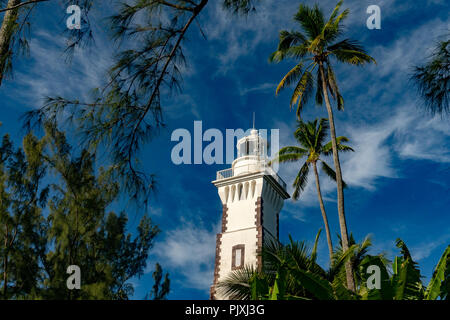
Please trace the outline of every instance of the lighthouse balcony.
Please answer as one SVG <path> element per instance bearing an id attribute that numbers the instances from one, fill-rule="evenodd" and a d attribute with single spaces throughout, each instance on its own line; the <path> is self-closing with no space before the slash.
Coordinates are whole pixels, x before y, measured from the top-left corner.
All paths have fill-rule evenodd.
<path id="1" fill-rule="evenodd" d="M 287 186 L 283 180 L 270 166 L 262 164 L 255 166 L 253 163 L 249 169 L 250 170 L 243 171 L 241 166 L 237 171 L 233 168 L 222 170 L 217 172 L 216 180 L 221 180 L 230 178 L 250 173 L 263 173 L 272 176 L 285 191 Z"/>

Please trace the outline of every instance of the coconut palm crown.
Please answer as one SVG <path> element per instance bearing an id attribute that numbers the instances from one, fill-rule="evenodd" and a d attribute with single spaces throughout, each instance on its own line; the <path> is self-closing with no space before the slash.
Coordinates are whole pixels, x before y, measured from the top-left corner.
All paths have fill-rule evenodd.
<path id="1" fill-rule="evenodd" d="M 321 156 L 326 156 L 332 154 L 332 142 L 324 143 L 329 129 L 328 120 L 323 118 L 319 121 L 318 119 L 306 123 L 302 121 L 298 121 L 297 129 L 294 134 L 294 136 L 300 146 L 290 146 L 280 149 L 276 157 L 272 162 L 278 162 L 282 163 L 289 162 L 295 162 L 305 160 L 298 173 L 293 183 L 294 192 L 292 198 L 296 201 L 306 186 L 310 168 L 312 167 L 315 175 L 316 185 L 319 203 L 325 227 L 330 257 L 330 262 L 333 254 L 331 235 L 320 186 L 319 176 L 316 163 L 320 162 L 322 171 L 333 180 L 336 181 L 336 173 L 324 160 Z M 348 138 L 341 136 L 336 139 L 338 149 L 343 152 L 350 151 L 355 151 L 350 147 L 341 143 L 348 142 Z"/>
<path id="2" fill-rule="evenodd" d="M 307 183 L 308 174 L 311 166 L 316 166 L 320 161 L 322 171 L 333 180 L 336 181 L 336 173 L 324 160 L 321 156 L 326 156 L 331 155 L 332 151 L 331 141 L 325 144 L 325 141 L 329 127 L 328 120 L 324 118 L 317 120 L 305 122 L 298 120 L 297 127 L 294 136 L 300 146 L 289 146 L 281 148 L 274 159 L 269 163 L 278 162 L 282 163 L 299 161 L 302 159 L 306 159 L 293 183 L 294 191 L 292 198 L 298 200 Z M 350 146 L 342 144 L 342 142 L 348 142 L 349 138 L 341 136 L 336 139 L 338 148 L 341 152 L 354 151 Z"/>
<path id="3" fill-rule="evenodd" d="M 288 58 L 300 60 L 281 80 L 276 90 L 276 94 L 288 86 L 295 85 L 290 104 L 291 108 L 297 104 L 297 116 L 300 117 L 301 110 L 315 91 L 315 99 L 317 104 L 322 105 L 324 97 L 323 86 L 324 80 L 327 90 L 336 101 L 338 110 L 344 110 L 344 100 L 339 90 L 336 77 L 331 64 L 331 57 L 344 64 L 361 65 L 372 62 L 376 63 L 375 59 L 368 55 L 358 41 L 349 39 L 337 41 L 343 32 L 342 22 L 349 14 L 348 8 L 339 14 L 339 9 L 344 1 L 340 1 L 333 11 L 328 21 L 325 21 L 323 13 L 317 5 L 312 8 L 302 4 L 293 19 L 298 23 L 304 32 L 280 30 L 278 49 L 269 58 L 269 62 L 280 62 Z"/>

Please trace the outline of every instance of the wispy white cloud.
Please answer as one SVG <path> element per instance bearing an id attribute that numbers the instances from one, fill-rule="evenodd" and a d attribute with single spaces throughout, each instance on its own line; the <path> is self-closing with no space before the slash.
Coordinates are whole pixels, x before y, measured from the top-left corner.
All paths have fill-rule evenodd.
<path id="1" fill-rule="evenodd" d="M 439 117 L 428 118 L 415 110 L 415 106 L 407 105 L 401 108 L 389 118 L 374 124 L 360 124 L 357 128 L 345 123 L 342 131 L 350 140 L 350 144 L 356 151 L 341 155 L 341 165 L 344 179 L 350 187 L 357 187 L 372 191 L 376 190 L 377 182 L 380 178 L 398 178 L 402 176 L 402 167 L 398 164 L 397 160 L 426 160 L 438 163 L 445 163 L 450 162 L 450 149 L 449 145 L 450 129 L 446 120 Z M 301 197 L 300 206 L 317 206 L 317 193 L 312 172 L 308 178 L 309 182 Z M 288 183 L 291 195 L 294 190 L 290 185 L 300 169 L 300 163 L 280 165 L 280 174 Z M 334 201 L 336 188 L 333 181 L 321 174 L 321 189 L 326 201 Z M 287 124 L 280 123 L 276 124 L 280 129 L 280 146 L 296 145 L 296 141 L 291 134 L 292 130 Z M 332 159 L 325 159 L 329 164 L 333 165 Z"/>
<path id="2" fill-rule="evenodd" d="M 30 44 L 31 59 L 28 61 L 26 69 L 16 71 L 15 85 L 12 89 L 11 96 L 20 101 L 30 101 L 27 106 L 35 108 L 41 106 L 42 97 L 51 96 L 62 96 L 68 98 L 76 97 L 81 100 L 87 100 L 91 89 L 98 87 L 105 83 L 106 72 L 112 61 L 112 54 L 111 45 L 101 36 L 97 37 L 95 45 L 90 48 L 80 48 L 76 49 L 72 60 L 69 64 L 64 53 L 66 38 L 60 34 L 55 34 L 51 31 L 47 30 L 37 30 Z"/>
<path id="3" fill-rule="evenodd" d="M 283 220 L 292 219 L 297 220 L 301 222 L 307 222 L 308 220 L 305 212 L 303 211 L 297 206 L 293 202 L 289 201 L 290 202 L 286 202 L 283 208 L 282 213 L 279 217 Z"/>
<path id="4" fill-rule="evenodd" d="M 198 119 L 201 119 L 200 113 L 200 109 L 197 101 L 193 95 L 180 93 L 180 94 L 174 95 L 171 99 L 167 99 L 167 103 L 166 114 L 169 119 L 180 119 L 185 117 L 188 115 L 192 115 Z"/>
<path id="5" fill-rule="evenodd" d="M 169 268 L 176 271 L 177 275 L 182 286 L 188 288 L 203 290 L 208 291 L 213 279 L 213 273 L 214 263 L 216 234 L 220 231 L 218 226 L 208 229 L 199 224 L 192 222 L 183 221 L 178 228 L 166 232 L 166 236 L 164 240 L 156 244 L 152 252 L 165 268 Z"/>
<path id="6" fill-rule="evenodd" d="M 216 1 L 209 6 L 208 11 L 209 18 L 204 28 L 210 41 L 219 40 L 223 46 L 217 55 L 218 48 L 214 46 L 210 47 L 214 50 L 220 64 L 217 73 L 221 74 L 225 74 L 236 66 L 233 64 L 240 58 L 254 53 L 258 45 L 263 42 L 277 40 L 279 28 L 286 25 L 286 17 L 292 17 L 292 10 L 298 7 L 298 3 L 285 0 L 278 1 L 267 1 L 259 3 L 256 12 L 251 14 L 245 19 L 241 17 L 233 15 L 223 9 L 221 1 Z M 289 18 L 288 25 L 292 24 Z"/>
<path id="7" fill-rule="evenodd" d="M 447 233 L 440 237 L 431 241 L 426 241 L 419 244 L 410 248 L 412 249 L 410 250 L 414 260 L 419 261 L 427 258 L 432 254 L 435 249 L 444 245 L 448 245 L 450 239 L 450 235 L 447 231 Z"/>
<path id="8" fill-rule="evenodd" d="M 283 29 L 288 30 L 298 28 L 293 20 L 293 16 L 298 9 L 300 2 L 288 0 L 279 0 L 275 1 L 265 1 L 258 4 L 256 11 L 250 14 L 246 19 L 233 15 L 224 9 L 220 0 L 210 4 L 208 8 L 208 19 L 204 25 L 204 29 L 210 41 L 220 40 L 220 46 L 210 46 L 220 64 L 217 70 L 217 74 L 225 74 L 232 70 L 236 67 L 235 62 L 242 57 L 253 55 L 260 44 L 273 44 L 275 50 L 278 39 L 278 32 Z M 351 13 L 345 21 L 345 26 L 349 31 L 360 30 L 366 30 L 366 20 L 369 15 L 365 12 L 368 6 L 374 4 L 372 0 L 348 0 L 344 2 L 343 9 L 349 8 Z M 394 16 L 411 9 L 411 5 L 387 0 L 379 0 L 375 3 L 382 9 L 382 18 Z M 322 0 L 319 5 L 327 18 L 338 1 L 332 0 Z M 303 1 L 302 4 L 313 5 L 318 1 Z M 414 50 L 409 50 L 409 55 L 414 54 Z M 365 36 L 369 36 L 368 31 Z"/>
<path id="9" fill-rule="evenodd" d="M 255 86 L 246 88 L 242 88 L 240 91 L 240 95 L 243 96 L 248 95 L 246 94 L 252 93 L 259 92 L 257 93 L 275 92 L 275 88 L 276 88 L 278 84 L 276 83 L 267 82 Z"/>
<path id="10" fill-rule="evenodd" d="M 378 123 L 370 125 L 364 125 L 354 128 L 349 125 L 345 130 L 355 151 L 354 153 L 343 155 L 343 173 L 345 181 L 351 186 L 356 186 L 371 190 L 375 188 L 376 180 L 381 177 L 394 178 L 401 176 L 401 166 L 396 163 L 396 157 L 405 160 L 428 160 L 439 163 L 450 162 L 450 149 L 448 145 L 449 129 L 446 120 L 437 117 L 429 118 L 416 110 L 414 105 L 407 105 L 400 108 L 390 117 Z"/>
<path id="11" fill-rule="evenodd" d="M 450 137 L 450 127 L 447 120 L 437 116 L 432 118 L 422 117 L 417 117 L 408 124 L 415 130 L 410 130 L 406 131 L 407 127 L 403 128 L 405 129 L 397 139 L 399 142 L 395 147 L 401 158 L 409 159 L 428 160 L 435 162 L 447 163 L 450 162 L 450 143 L 447 138 Z"/>

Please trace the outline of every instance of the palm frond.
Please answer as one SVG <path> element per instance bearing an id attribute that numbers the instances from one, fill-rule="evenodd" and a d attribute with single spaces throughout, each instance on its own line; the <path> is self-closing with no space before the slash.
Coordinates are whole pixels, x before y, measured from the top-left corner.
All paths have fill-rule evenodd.
<path id="1" fill-rule="evenodd" d="M 303 64 L 299 63 L 286 74 L 282 79 L 278 85 L 276 89 L 276 95 L 278 95 L 280 91 L 286 87 L 291 85 L 293 82 L 298 81 L 298 79 L 303 77 Z"/>
<path id="2" fill-rule="evenodd" d="M 344 100 L 339 90 L 334 72 L 330 63 L 327 63 L 326 73 L 327 79 L 327 84 L 330 91 L 334 99 L 337 100 L 337 109 L 341 111 L 342 110 L 344 110 Z"/>
<path id="3" fill-rule="evenodd" d="M 348 138 L 344 136 L 341 136 L 336 138 L 337 148 L 338 150 L 343 152 L 347 152 L 351 151 L 354 152 L 354 149 L 349 146 L 341 144 L 343 143 L 341 142 L 348 142 L 349 140 Z M 331 141 L 324 145 L 322 149 L 322 154 L 326 156 L 331 155 L 332 153 L 332 143 Z"/>
<path id="4" fill-rule="evenodd" d="M 322 36 L 324 40 L 328 43 L 336 39 L 342 32 L 342 28 L 340 27 L 340 23 L 347 17 L 349 13 L 349 9 L 345 9 L 344 11 L 339 14 L 339 10 L 342 5 L 343 1 L 339 1 L 332 13 L 328 21 L 324 27 L 322 31 Z"/>
<path id="5" fill-rule="evenodd" d="M 283 147 L 283 148 L 279 150 L 278 155 L 293 154 L 304 154 L 308 152 L 306 149 L 300 147 L 294 146 L 286 146 L 288 147 Z"/>
<path id="6" fill-rule="evenodd" d="M 285 147 L 281 148 L 274 159 L 267 164 L 271 165 L 277 162 L 279 163 L 290 162 L 298 161 L 299 160 L 306 155 L 308 151 L 302 148 L 294 146 L 287 146 L 289 147 Z"/>
<path id="7" fill-rule="evenodd" d="M 347 38 L 338 42 L 327 47 L 328 52 L 332 52 L 335 50 L 341 49 L 344 50 L 349 50 L 361 52 L 365 53 L 364 49 L 360 43 L 358 41 Z"/>
<path id="8" fill-rule="evenodd" d="M 287 57 L 291 57 L 295 56 L 300 58 L 306 54 L 307 50 L 300 48 L 306 48 L 305 44 L 307 40 L 305 36 L 302 33 L 293 31 L 293 33 L 285 30 L 281 30 L 279 36 L 279 42 L 277 50 L 269 56 L 269 62 L 280 62 Z"/>
<path id="9" fill-rule="evenodd" d="M 225 279 L 217 284 L 217 292 L 221 295 L 233 300 L 249 300 L 251 296 L 250 283 L 251 278 L 258 273 L 252 265 L 245 265 L 243 268 L 234 270 L 229 273 Z"/>
<path id="10" fill-rule="evenodd" d="M 273 275 L 278 271 L 281 267 L 286 265 L 288 258 L 288 256 L 284 245 L 277 241 L 271 240 L 264 244 L 261 254 L 264 268 L 263 269 L 265 273 Z"/>
<path id="11" fill-rule="evenodd" d="M 335 297 L 333 293 L 333 289 L 329 282 L 324 278 L 310 271 L 302 269 L 295 269 L 291 271 L 296 281 L 298 281 L 300 285 L 306 289 L 308 293 L 312 294 L 314 298 L 321 300 L 335 300 Z"/>
<path id="12" fill-rule="evenodd" d="M 322 76 L 320 72 L 317 72 L 316 77 L 316 90 L 315 101 L 318 106 L 324 105 L 323 104 L 323 99 L 322 80 Z"/>
<path id="13" fill-rule="evenodd" d="M 328 119 L 324 118 L 321 118 L 319 124 L 315 133 L 315 142 L 314 146 L 316 151 L 320 151 L 325 140 L 327 136 L 329 128 L 329 124 Z"/>
<path id="14" fill-rule="evenodd" d="M 289 48 L 285 51 L 284 58 L 302 59 L 308 54 L 309 46 L 307 43 L 296 46 L 293 46 Z"/>
<path id="15" fill-rule="evenodd" d="M 297 124 L 297 128 L 294 134 L 295 139 L 306 149 L 309 150 L 314 150 L 315 148 L 314 144 L 315 138 L 315 128 L 317 123 L 317 119 L 312 122 L 308 122 L 306 123 L 298 119 Z"/>
<path id="16" fill-rule="evenodd" d="M 316 235 L 316 236 L 314 244 L 310 258 L 313 262 L 315 262 L 317 257 L 317 250 L 319 238 L 322 230 L 321 227 Z"/>
<path id="17" fill-rule="evenodd" d="M 334 170 L 325 162 L 323 160 L 321 161 L 322 165 L 322 171 L 330 178 L 334 181 L 336 182 L 336 174 Z M 345 182 L 343 181 L 342 180 L 343 187 L 346 188 L 347 186 Z"/>
<path id="18" fill-rule="evenodd" d="M 312 8 L 305 5 L 301 4 L 298 11 L 294 17 L 294 20 L 298 22 L 302 27 L 305 32 L 309 38 L 314 39 L 320 35 L 325 23 L 324 20 L 324 16 L 320 8 L 316 5 Z"/>
<path id="19" fill-rule="evenodd" d="M 300 114 L 303 107 L 308 101 L 313 89 L 313 79 L 312 75 L 310 71 L 305 71 L 302 76 L 293 92 L 290 103 L 291 109 L 297 103 L 297 110 L 296 114 L 298 118 L 300 118 Z"/>
<path id="20" fill-rule="evenodd" d="M 332 56 L 333 55 L 341 62 L 356 65 L 362 65 L 366 63 L 372 63 L 370 62 L 376 63 L 375 59 L 373 58 L 369 55 L 363 52 L 354 50 L 344 49 L 336 49 L 331 52 Z"/>
<path id="21" fill-rule="evenodd" d="M 298 200 L 299 197 L 301 193 L 304 189 L 307 183 L 309 171 L 309 163 L 305 162 L 298 173 L 298 174 L 293 184 L 294 190 L 293 196 L 292 196 L 294 200 Z"/>
<path id="22" fill-rule="evenodd" d="M 348 250 L 343 251 L 342 244 L 334 251 L 332 262 L 327 274 L 328 279 L 332 281 L 334 278 L 340 274 L 345 277 L 345 263 L 353 258 L 358 245 L 357 244 L 353 244 L 349 241 L 350 246 Z"/>
<path id="23" fill-rule="evenodd" d="M 276 157 L 276 158 L 269 162 L 269 166 L 273 164 L 274 163 L 280 163 L 295 162 L 299 160 L 304 157 L 304 154 L 300 153 L 289 153 L 281 155 L 280 155 Z"/>

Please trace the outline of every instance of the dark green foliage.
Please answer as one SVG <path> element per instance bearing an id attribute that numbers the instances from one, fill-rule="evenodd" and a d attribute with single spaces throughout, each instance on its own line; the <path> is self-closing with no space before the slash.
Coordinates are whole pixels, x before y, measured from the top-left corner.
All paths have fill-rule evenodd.
<path id="1" fill-rule="evenodd" d="M 19 298 L 28 293 L 36 291 L 40 278 L 40 267 L 39 258 L 45 249 L 45 242 L 43 238 L 46 228 L 45 220 L 42 215 L 42 209 L 45 205 L 48 193 L 48 188 L 41 188 L 40 185 L 46 171 L 46 166 L 41 156 L 43 145 L 32 136 L 28 135 L 24 138 L 23 149 L 14 150 L 8 135 L 4 135 L 0 151 L 0 247 L 1 297 L 5 299 L 14 298 Z"/>
<path id="2" fill-rule="evenodd" d="M 265 281 L 268 275 L 264 273 L 260 273 L 252 266 L 247 265 L 242 268 L 236 270 L 228 274 L 227 278 L 223 282 L 219 282 L 217 286 L 219 291 L 224 295 L 228 297 L 233 300 L 248 300 L 252 297 L 257 297 L 256 300 L 262 297 L 261 290 L 267 289 L 268 283 L 266 280 L 266 286 L 260 285 L 261 281 Z"/>
<path id="3" fill-rule="evenodd" d="M 413 259 L 405 243 L 401 239 L 397 239 L 396 246 L 400 248 L 401 256 L 395 257 L 392 268 L 393 270 L 393 276 L 391 280 L 392 285 L 394 288 L 394 299 L 399 300 L 415 300 L 424 298 L 424 289 L 421 280 L 422 277 L 417 264 Z"/>
<path id="4" fill-rule="evenodd" d="M 392 264 L 381 254 L 374 256 L 367 253 L 371 243 L 368 237 L 360 244 L 356 244 L 352 236 L 350 238 L 350 247 L 346 252 L 342 252 L 342 243 L 335 251 L 331 267 L 327 270 L 322 269 L 316 262 L 317 235 L 314 248 L 310 251 L 304 242 L 295 242 L 290 237 L 290 242 L 285 245 L 278 243 L 267 243 L 263 248 L 263 257 L 264 265 L 263 270 L 257 271 L 248 266 L 234 271 L 223 281 L 219 285 L 220 292 L 234 299 L 245 300 L 265 300 L 269 299 L 278 300 L 294 299 L 343 300 L 435 300 L 439 298 L 443 300 L 448 299 L 448 285 L 450 277 L 450 246 L 447 247 L 438 263 L 427 288 L 423 286 L 417 263 L 413 260 L 405 243 L 401 240 L 397 239 L 397 246 L 400 250 L 401 256 L 397 256 Z M 370 275 L 367 271 L 369 266 L 379 266 L 381 284 L 380 288 L 368 289 L 367 282 Z M 346 282 L 345 265 L 347 261 L 351 261 L 355 273 L 356 285 L 356 294 L 345 287 Z"/>
<path id="5" fill-rule="evenodd" d="M 145 269 L 149 251 L 159 230 L 147 215 L 143 215 L 134 236 L 127 232 L 127 217 L 125 213 L 116 214 L 108 209 L 118 195 L 118 184 L 111 182 L 100 167 L 98 177 L 95 172 L 95 158 L 84 149 L 79 156 L 75 156 L 63 134 L 50 125 L 45 125 L 46 136 L 39 140 L 30 134 L 25 137 L 22 150 L 14 151 L 8 136 L 4 137 L 0 152 L 0 265 L 2 292 L 1 297 L 9 299 L 128 299 L 134 292 L 129 279 L 142 276 Z M 78 265 L 81 271 L 81 290 L 68 290 L 66 283 L 68 276 L 67 267 L 71 265 Z M 158 297 L 165 298 L 169 291 L 169 279 L 167 274 L 161 290 L 156 293 Z M 47 176 L 51 182 L 49 186 L 42 186 L 42 180 Z M 45 174 L 48 172 L 54 173 L 51 177 Z M 161 279 L 156 279 L 159 286 Z"/>
<path id="6" fill-rule="evenodd" d="M 167 272 L 164 277 L 164 280 L 161 284 L 161 281 L 163 277 L 163 271 L 160 265 L 157 263 L 155 267 L 155 271 L 153 273 L 154 284 L 149 297 L 152 300 L 165 300 L 170 290 L 170 282 L 169 275 Z"/>
<path id="7" fill-rule="evenodd" d="M 444 262 L 445 260 L 444 273 L 444 279 L 440 284 L 440 296 L 442 300 L 450 300 L 450 246 L 448 246 L 446 254 L 441 258 Z M 438 270 L 436 270 L 434 275 L 438 274 Z"/>

